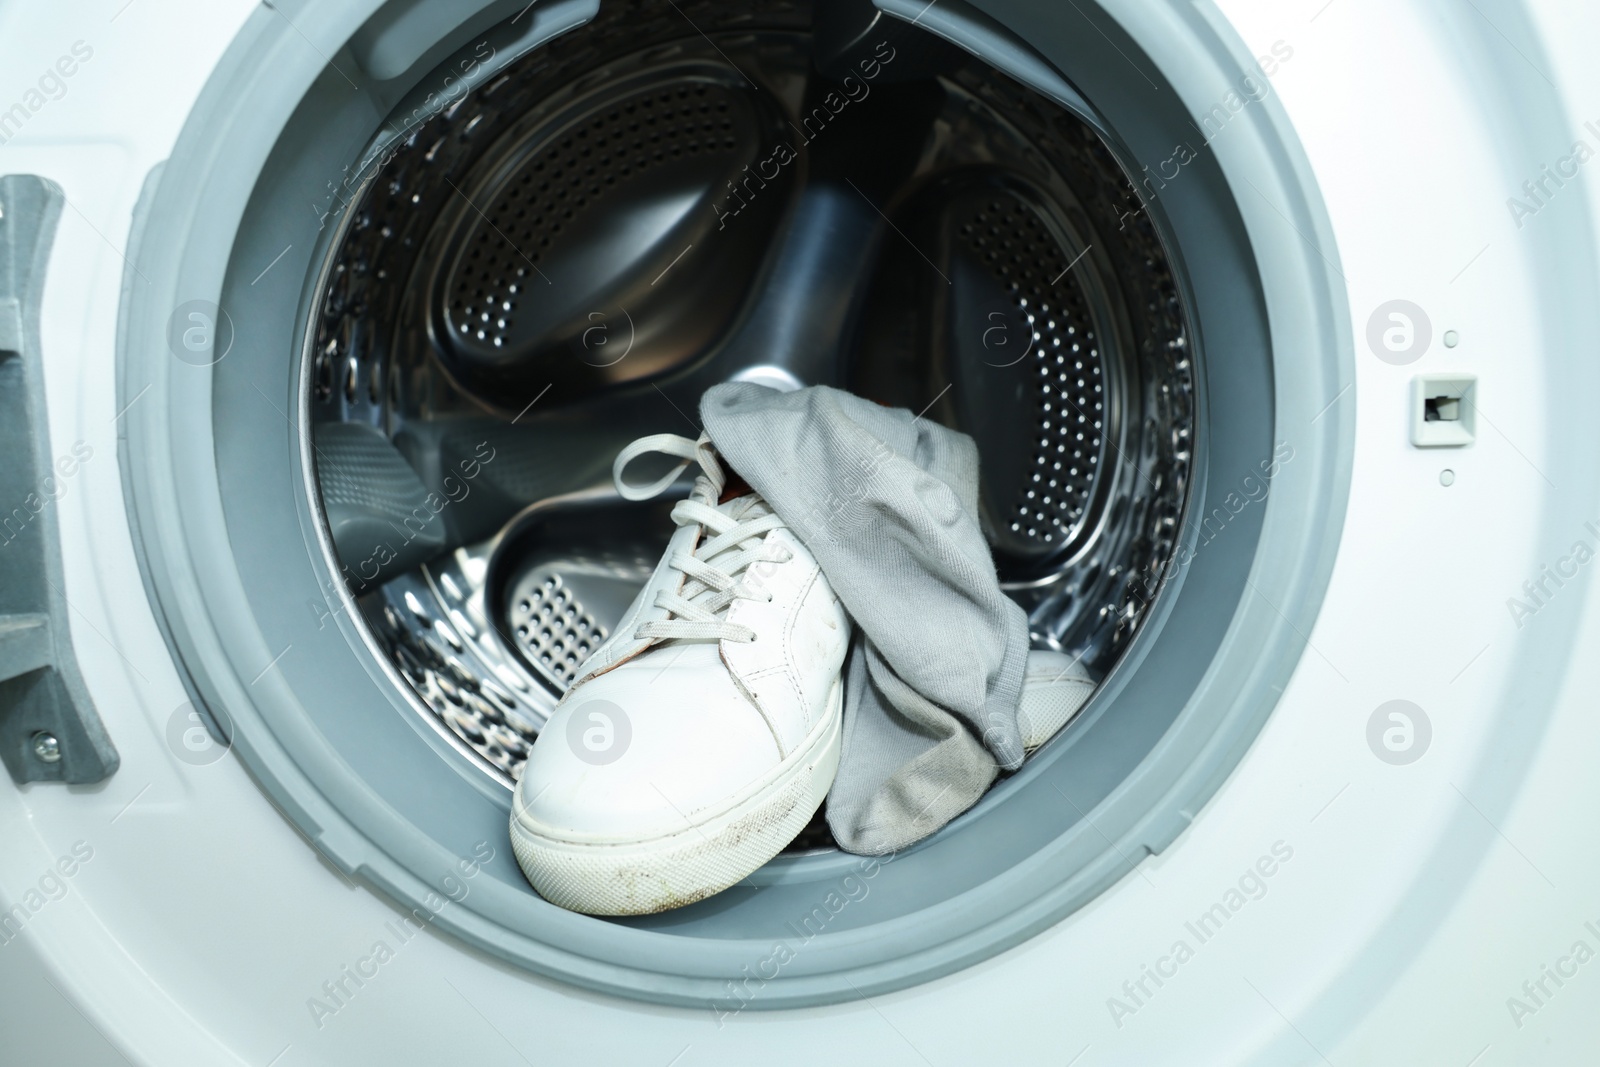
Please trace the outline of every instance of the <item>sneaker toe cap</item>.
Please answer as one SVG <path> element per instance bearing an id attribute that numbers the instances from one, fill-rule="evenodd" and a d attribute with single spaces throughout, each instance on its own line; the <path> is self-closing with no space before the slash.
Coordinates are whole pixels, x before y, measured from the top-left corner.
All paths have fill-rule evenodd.
<path id="1" fill-rule="evenodd" d="M 651 682 L 649 672 L 619 670 L 592 680 L 573 693 L 556 711 L 534 745 L 518 786 L 515 813 L 525 826 L 543 836 L 593 843 L 638 841 L 685 831 L 707 813 L 720 810 L 782 760 L 771 728 L 722 670 L 704 671 L 689 684 L 671 684 L 670 670 Z"/>

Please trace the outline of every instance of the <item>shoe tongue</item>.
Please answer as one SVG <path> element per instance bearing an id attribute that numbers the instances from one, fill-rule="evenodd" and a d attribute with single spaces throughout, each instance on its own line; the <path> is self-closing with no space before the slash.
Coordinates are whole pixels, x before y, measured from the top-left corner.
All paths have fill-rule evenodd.
<path id="1" fill-rule="evenodd" d="M 742 496 L 754 494 L 754 489 L 737 473 L 724 466 L 723 470 L 726 476 L 723 491 L 717 505 L 726 504 Z"/>
<path id="2" fill-rule="evenodd" d="M 758 492 L 736 472 L 724 465 L 723 470 L 726 479 L 723 491 L 716 505 L 719 510 L 737 519 L 743 520 L 757 518 L 774 513 L 772 509 Z"/>

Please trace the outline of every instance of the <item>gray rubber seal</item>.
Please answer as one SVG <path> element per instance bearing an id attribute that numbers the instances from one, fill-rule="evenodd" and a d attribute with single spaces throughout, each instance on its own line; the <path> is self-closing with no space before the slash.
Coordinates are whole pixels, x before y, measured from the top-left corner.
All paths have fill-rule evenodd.
<path id="1" fill-rule="evenodd" d="M 425 105 L 428 73 L 485 39 L 503 62 L 593 16 L 595 0 L 523 5 L 416 2 L 391 9 L 365 1 L 255 11 L 218 67 L 142 207 L 132 248 L 119 351 L 123 402 L 149 387 L 126 417 L 128 503 L 153 599 L 196 699 L 233 728 L 233 748 L 275 804 L 339 867 L 486 952 L 562 981 L 634 998 L 727 1011 L 830 1003 L 920 983 L 991 956 L 1059 921 L 1173 840 L 1231 771 L 1260 728 L 1300 656 L 1326 586 L 1343 522 L 1354 420 L 1351 338 L 1331 233 L 1305 162 L 1273 97 L 1252 104 L 1228 129 L 1248 180 L 1290 224 L 1247 233 L 1235 193 L 1212 152 L 1202 152 L 1148 204 L 1183 272 L 1205 367 L 1206 428 L 1180 566 L 1144 634 L 1069 733 L 933 839 L 874 861 L 841 854 L 782 857 L 736 889 L 674 913 L 620 922 L 564 913 L 531 893 L 505 841 L 509 797 L 407 706 L 408 697 L 348 609 L 309 496 L 299 360 L 316 265 L 340 223 L 348 172 L 387 115 Z M 942 11 L 935 30 L 1049 94 L 1063 85 L 1094 105 L 1136 173 L 1194 135 L 1190 116 L 1143 49 L 1092 3 L 992 0 Z M 1163 47 L 1228 83 L 1253 67 L 1188 4 L 1172 2 Z M 232 325 L 232 348 L 216 362 L 181 358 L 166 343 L 173 313 L 195 300 L 219 306 Z M 1265 500 L 1247 489 L 1270 465 L 1277 467 Z"/>

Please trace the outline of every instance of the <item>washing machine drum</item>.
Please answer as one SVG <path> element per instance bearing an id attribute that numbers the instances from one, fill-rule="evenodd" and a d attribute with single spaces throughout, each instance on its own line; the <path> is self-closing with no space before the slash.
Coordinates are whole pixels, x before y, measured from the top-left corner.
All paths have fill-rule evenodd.
<path id="1" fill-rule="evenodd" d="M 456 27 L 400 64 L 385 47 L 401 20 L 362 28 L 350 53 L 366 71 L 382 68 L 392 113 L 379 125 L 330 64 L 287 118 L 240 214 L 219 299 L 239 342 L 209 370 L 209 403 L 175 407 L 164 448 L 183 448 L 182 424 L 204 422 L 214 441 L 226 553 L 210 545 L 195 570 L 228 564 L 229 583 L 196 582 L 296 654 L 281 661 L 283 684 L 240 701 L 219 678 L 255 673 L 243 651 L 195 640 L 180 598 L 167 595 L 174 640 L 216 726 L 323 852 L 409 906 L 461 857 L 495 855 L 471 896 L 437 923 L 515 963 L 613 993 L 687 1003 L 723 1000 L 756 946 L 803 935 L 806 954 L 767 983 L 764 1007 L 821 1002 L 926 980 L 1011 945 L 1094 897 L 1137 855 L 1170 842 L 1257 729 L 1299 646 L 1270 637 L 1253 649 L 1251 680 L 1226 696 L 1200 686 L 1221 655 L 1261 543 L 1263 509 L 1222 504 L 1275 472 L 1273 367 L 1261 281 L 1232 195 L 1213 158 L 1197 157 L 1161 196 L 1140 161 L 1168 147 L 1187 116 L 1086 40 L 1058 39 L 1048 60 L 992 19 L 954 1 L 920 14 L 889 1 L 606 3 L 559 3 L 479 29 Z M 903 854 L 865 859 L 837 851 L 820 817 L 783 855 L 725 894 L 660 916 L 605 920 L 561 913 L 531 892 L 503 844 L 511 792 L 533 741 L 586 655 L 607 637 L 664 549 L 671 501 L 624 502 L 610 486 L 612 459 L 634 437 L 699 431 L 700 394 L 727 380 L 840 387 L 971 434 L 981 451 L 981 518 L 1004 589 L 1028 612 L 1032 645 L 1074 656 L 1102 685 L 1075 721 L 958 820 Z M 315 223 L 304 273 L 251 279 L 255 257 Z M 316 173 L 346 174 L 311 221 L 296 189 Z M 160 522 L 136 499 L 155 546 Z"/>
<path id="2" fill-rule="evenodd" d="M 1169 262 L 1151 225 L 1123 226 L 1133 191 L 1094 129 L 935 37 L 887 20 L 871 6 L 831 4 L 815 26 L 773 15 L 745 27 L 734 45 L 605 16 L 567 46 L 557 41 L 387 148 L 330 252 L 310 368 L 316 471 L 339 562 L 353 571 L 363 613 L 429 710 L 504 781 L 515 779 L 538 728 L 588 652 L 605 638 L 653 567 L 672 528 L 657 508 L 626 505 L 606 492 L 613 457 L 642 433 L 698 433 L 698 396 L 713 383 L 744 378 L 783 388 L 825 383 L 915 411 L 975 436 L 982 456 L 982 517 L 1002 579 L 1031 613 L 1036 645 L 1066 651 L 1103 676 L 1139 625 L 1148 597 L 1127 597 L 1130 578 L 1155 584 L 1171 554 L 1188 487 L 1195 412 L 1188 332 Z M 381 544 L 394 558 L 368 563 Z"/>

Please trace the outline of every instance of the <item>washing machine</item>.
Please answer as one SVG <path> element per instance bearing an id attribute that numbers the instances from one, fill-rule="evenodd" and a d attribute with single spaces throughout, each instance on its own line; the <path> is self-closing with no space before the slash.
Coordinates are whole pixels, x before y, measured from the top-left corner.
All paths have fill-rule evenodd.
<path id="1" fill-rule="evenodd" d="M 1600 863 L 1584 843 L 1600 809 L 1600 656 L 1600 463 L 1596 208 L 1588 165 L 1600 149 L 1600 76 L 1587 53 L 1600 17 L 1559 0 L 757 0 L 230 0 L 208 3 L 0 6 L 0 425 L 9 460 L 0 471 L 0 1060 L 8 1064 L 1120 1064 L 1586 1064 L 1600 1034 Z M 842 387 L 971 434 L 983 457 L 979 514 L 1003 589 L 1027 612 L 1032 646 L 1072 655 L 1097 684 L 1074 718 L 971 808 L 912 846 L 874 857 L 843 852 L 818 818 L 781 854 L 725 893 L 656 915 L 601 919 L 554 908 L 524 881 L 506 835 L 512 790 L 545 718 L 660 557 L 669 503 L 624 501 L 610 484 L 612 457 L 645 433 L 697 433 L 699 394 L 725 380 Z"/>

